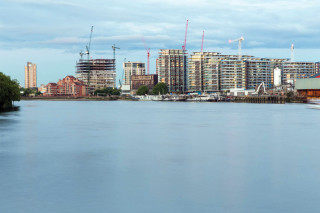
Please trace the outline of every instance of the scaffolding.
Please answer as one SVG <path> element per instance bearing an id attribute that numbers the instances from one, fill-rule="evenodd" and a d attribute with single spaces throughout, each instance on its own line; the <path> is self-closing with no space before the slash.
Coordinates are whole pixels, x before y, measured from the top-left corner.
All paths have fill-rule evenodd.
<path id="1" fill-rule="evenodd" d="M 80 80 L 84 82 L 88 87 L 88 93 L 92 93 L 96 90 L 110 87 L 115 88 L 116 86 L 116 72 L 115 59 L 93 59 L 87 60 L 81 59 L 77 62 L 76 67 L 76 77 Z"/>

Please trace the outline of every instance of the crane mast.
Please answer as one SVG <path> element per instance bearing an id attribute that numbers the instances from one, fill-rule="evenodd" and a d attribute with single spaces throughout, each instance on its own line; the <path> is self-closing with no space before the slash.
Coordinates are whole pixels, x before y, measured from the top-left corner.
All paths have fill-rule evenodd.
<path id="1" fill-rule="evenodd" d="M 84 55 L 87 55 L 88 70 L 87 77 L 87 85 L 88 95 L 89 93 L 90 77 L 90 53 L 91 43 L 93 30 L 93 26 L 91 26 L 91 31 L 89 39 L 89 43 L 86 46 L 86 51 L 84 52 L 82 52 L 82 49 L 79 54 L 82 61 Z"/>
<path id="2" fill-rule="evenodd" d="M 182 47 L 183 50 L 186 50 L 187 37 L 188 23 L 188 19 L 186 25 L 185 36 L 184 43 Z"/>
<path id="3" fill-rule="evenodd" d="M 201 48 L 201 52 L 203 52 L 203 48 L 204 36 L 204 32 L 203 30 L 202 39 Z"/>
<path id="4" fill-rule="evenodd" d="M 240 38 L 233 40 L 229 40 L 229 43 L 238 42 L 238 53 L 239 61 L 242 57 L 242 42 L 244 41 L 244 37 L 240 37 Z"/>
<path id="5" fill-rule="evenodd" d="M 113 46 L 112 45 L 113 53 L 113 59 L 115 59 L 116 49 L 121 49 L 115 45 L 115 42 Z"/>
<path id="6" fill-rule="evenodd" d="M 150 72 L 150 48 L 147 48 L 147 46 L 145 41 L 143 37 L 142 36 L 142 40 L 144 44 L 145 49 L 147 52 L 147 73 L 149 76 Z"/>
<path id="7" fill-rule="evenodd" d="M 292 43 L 291 48 L 291 62 L 294 62 L 295 58 L 294 60 L 294 43 Z"/>

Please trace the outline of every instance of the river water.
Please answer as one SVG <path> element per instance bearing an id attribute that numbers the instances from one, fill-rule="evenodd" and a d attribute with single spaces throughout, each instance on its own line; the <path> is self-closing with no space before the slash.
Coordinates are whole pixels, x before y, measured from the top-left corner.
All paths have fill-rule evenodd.
<path id="1" fill-rule="evenodd" d="M 225 212 L 232 213 L 279 212 L 283 213 L 320 212 L 320 142 L 318 133 L 320 128 L 320 111 L 308 109 L 306 105 L 298 104 L 288 104 L 282 105 L 266 104 L 148 102 L 111 101 L 107 102 L 93 101 L 20 101 L 20 111 L 0 113 L 0 213 L 140 213 L 167 212 L 182 213 Z"/>

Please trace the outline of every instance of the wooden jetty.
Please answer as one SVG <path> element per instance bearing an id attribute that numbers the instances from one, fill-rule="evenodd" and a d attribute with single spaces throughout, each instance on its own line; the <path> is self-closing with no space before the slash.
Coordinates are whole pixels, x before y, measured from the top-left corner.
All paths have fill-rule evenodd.
<path id="1" fill-rule="evenodd" d="M 270 103 L 281 104 L 285 104 L 285 99 L 287 99 L 283 96 L 244 96 L 240 97 L 234 97 L 234 102 L 243 103 Z"/>

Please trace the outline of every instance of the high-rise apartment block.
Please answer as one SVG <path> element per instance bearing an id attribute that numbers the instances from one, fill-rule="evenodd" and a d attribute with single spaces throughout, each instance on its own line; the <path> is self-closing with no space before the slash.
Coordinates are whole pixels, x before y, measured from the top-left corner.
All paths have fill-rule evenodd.
<path id="1" fill-rule="evenodd" d="M 76 69 L 76 78 L 82 81 L 83 82 L 88 86 L 88 94 L 92 93 L 96 90 L 110 87 L 115 88 L 116 86 L 116 70 L 115 59 L 93 59 L 87 60 L 81 59 L 77 62 Z"/>
<path id="2" fill-rule="evenodd" d="M 319 72 L 319 63 L 307 62 L 291 62 L 287 59 L 258 58 L 251 56 L 241 56 L 241 58 L 237 55 L 225 55 L 215 52 L 195 52 L 190 56 L 188 70 L 188 92 L 209 92 L 224 91 L 232 89 L 254 89 L 263 82 L 267 88 L 272 88 L 274 85 L 274 69 L 281 69 L 281 78 L 283 84 L 291 83 L 294 84 L 296 79 L 307 78 Z"/>
<path id="3" fill-rule="evenodd" d="M 163 82 L 167 84 L 168 86 L 169 92 L 180 93 L 185 93 L 187 90 L 187 71 L 188 59 L 186 50 L 176 49 L 161 49 L 159 53 L 159 56 L 157 62 L 157 73 L 159 76 L 159 82 Z"/>
<path id="4" fill-rule="evenodd" d="M 125 72 L 124 81 L 123 85 L 131 85 L 131 76 L 134 75 L 145 75 L 145 63 L 137 62 L 126 62 L 123 64 L 124 74 Z"/>
<path id="5" fill-rule="evenodd" d="M 37 68 L 36 64 L 32 64 L 31 62 L 27 62 L 27 66 L 25 66 L 25 88 L 36 88 L 37 86 Z"/>

